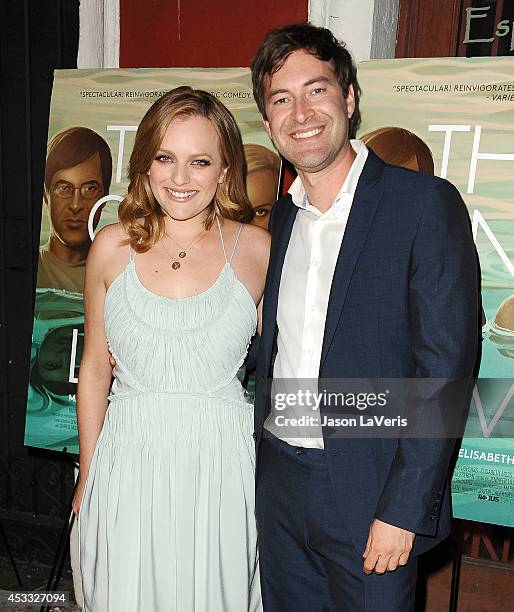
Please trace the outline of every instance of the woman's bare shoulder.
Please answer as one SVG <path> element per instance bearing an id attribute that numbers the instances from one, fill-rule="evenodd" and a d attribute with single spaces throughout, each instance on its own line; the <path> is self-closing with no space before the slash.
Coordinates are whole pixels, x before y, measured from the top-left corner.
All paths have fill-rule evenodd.
<path id="1" fill-rule="evenodd" d="M 270 245 L 270 235 L 266 230 L 260 227 L 249 224 L 245 224 L 242 229 L 240 243 L 240 261 L 243 260 L 254 270 L 259 270 L 264 275 L 267 269 L 269 259 Z"/>
<path id="2" fill-rule="evenodd" d="M 105 226 L 97 232 L 93 241 L 90 253 L 105 255 L 107 253 L 113 254 L 120 251 L 122 249 L 127 250 L 127 235 L 121 223 L 116 223 Z"/>
<path id="3" fill-rule="evenodd" d="M 94 239 L 87 258 L 86 275 L 86 284 L 88 277 L 95 282 L 102 282 L 107 288 L 115 277 L 119 274 L 126 265 L 129 260 L 129 249 L 127 241 L 127 236 L 121 223 L 115 223 L 104 227 L 97 232 Z"/>
<path id="4" fill-rule="evenodd" d="M 268 231 L 261 227 L 250 224 L 245 224 L 243 228 L 242 234 L 246 243 L 250 249 L 251 248 L 258 252 L 269 251 L 271 240 L 271 236 Z"/>
<path id="5" fill-rule="evenodd" d="M 271 237 L 267 230 L 252 224 L 244 223 L 242 227 L 240 222 L 229 220 L 224 220 L 223 227 L 223 234 L 228 237 L 229 241 L 234 241 L 238 233 L 240 232 L 237 249 L 238 256 L 256 265 L 260 265 L 266 269 L 269 256 Z"/>
<path id="6" fill-rule="evenodd" d="M 87 268 L 97 270 L 104 278 L 109 279 L 121 269 L 127 263 L 129 256 L 129 249 L 127 241 L 127 236 L 121 223 L 115 223 L 104 227 L 96 233 L 89 252 L 87 262 Z"/>

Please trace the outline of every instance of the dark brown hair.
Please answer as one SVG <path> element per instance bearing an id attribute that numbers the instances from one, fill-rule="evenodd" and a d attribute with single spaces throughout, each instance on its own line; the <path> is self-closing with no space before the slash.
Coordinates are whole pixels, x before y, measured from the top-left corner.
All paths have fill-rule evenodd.
<path id="1" fill-rule="evenodd" d="M 186 86 L 181 86 L 169 91 L 155 102 L 147 111 L 138 128 L 129 164 L 128 174 L 130 182 L 127 195 L 119 207 L 119 218 L 128 236 L 128 243 L 139 252 L 146 252 L 157 243 L 164 233 L 164 220 L 165 216 L 151 189 L 147 173 L 159 148 L 171 121 L 178 117 L 202 116 L 210 121 L 218 134 L 223 165 L 228 169 L 223 182 L 219 184 L 209 210 L 205 223 L 206 230 L 211 227 L 217 215 L 226 218 L 249 223 L 254 214 L 245 189 L 244 174 L 245 163 L 241 136 L 234 118 L 226 107 L 209 93 Z"/>
<path id="2" fill-rule="evenodd" d="M 55 135 L 48 146 L 44 180 L 45 194 L 47 200 L 53 177 L 59 171 L 73 167 L 89 159 L 97 153 L 99 154 L 104 194 L 108 193 L 110 186 L 112 174 L 112 158 L 109 146 L 105 140 L 93 130 L 83 127 L 71 127 Z"/>
<path id="3" fill-rule="evenodd" d="M 329 62 L 341 87 L 343 96 L 347 98 L 350 85 L 353 86 L 355 101 L 355 110 L 349 121 L 349 137 L 354 139 L 361 121 L 359 105 L 360 88 L 357 79 L 356 68 L 350 54 L 342 42 L 338 41 L 328 29 L 314 26 L 307 23 L 289 25 L 269 32 L 260 45 L 251 63 L 253 90 L 255 100 L 262 116 L 266 119 L 264 91 L 265 78 L 269 78 L 281 68 L 292 53 L 299 50 L 303 50 L 313 55 L 322 61 Z"/>

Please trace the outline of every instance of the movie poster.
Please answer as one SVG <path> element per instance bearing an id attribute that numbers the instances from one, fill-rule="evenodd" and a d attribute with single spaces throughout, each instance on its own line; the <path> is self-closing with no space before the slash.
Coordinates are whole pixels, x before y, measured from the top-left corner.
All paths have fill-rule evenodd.
<path id="1" fill-rule="evenodd" d="M 83 287 L 86 258 L 96 230 L 117 220 L 117 208 L 127 189 L 127 166 L 139 122 L 150 105 L 173 86 L 188 85 L 209 91 L 228 107 L 234 115 L 242 134 L 247 165 L 247 188 L 255 213 L 254 223 L 267 227 L 269 213 L 276 199 L 281 163 L 266 134 L 253 98 L 250 73 L 247 68 L 207 69 L 177 69 L 56 70 L 51 105 L 39 255 L 25 435 L 25 445 L 77 453 L 78 445 L 75 402 L 84 331 Z"/>
<path id="2" fill-rule="evenodd" d="M 475 389 L 466 430 L 452 484 L 454 517 L 514 526 L 514 180 L 514 60 L 510 58 L 482 58 L 404 59 L 364 62 L 359 66 L 359 80 L 363 90 L 362 101 L 363 124 L 358 135 L 386 161 L 443 177 L 457 186 L 468 208 L 482 269 L 483 339 L 480 379 Z"/>

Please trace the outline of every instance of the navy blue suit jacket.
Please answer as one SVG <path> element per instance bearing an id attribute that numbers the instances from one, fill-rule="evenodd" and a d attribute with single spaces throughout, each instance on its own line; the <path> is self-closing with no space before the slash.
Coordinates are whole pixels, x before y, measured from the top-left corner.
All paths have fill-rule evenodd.
<path id="1" fill-rule="evenodd" d="M 480 298 L 478 261 L 466 208 L 457 189 L 445 180 L 387 165 L 370 151 L 357 187 L 333 277 L 326 320 L 319 374 L 319 378 L 439 378 L 472 380 L 478 369 L 480 343 Z M 332 486 L 339 507 L 356 548 L 363 552 L 373 517 L 417 533 L 413 554 L 427 550 L 449 534 L 451 514 L 448 484 L 448 467 L 455 444 L 455 439 L 417 439 L 391 438 L 357 439 L 330 437 L 324 429 L 324 443 Z M 265 287 L 263 321 L 256 375 L 255 434 L 258 449 L 264 422 L 271 408 L 265 385 L 272 375 L 276 347 L 278 294 L 284 259 L 297 210 L 288 194 L 275 204 L 270 229 L 272 236 L 270 263 Z M 454 410 L 467 411 L 466 400 Z"/>

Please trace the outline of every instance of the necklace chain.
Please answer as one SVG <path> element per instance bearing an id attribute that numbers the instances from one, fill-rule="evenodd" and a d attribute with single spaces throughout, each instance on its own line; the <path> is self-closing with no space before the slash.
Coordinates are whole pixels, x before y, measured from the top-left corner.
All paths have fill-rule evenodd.
<path id="1" fill-rule="evenodd" d="M 179 259 L 183 259 L 187 256 L 187 252 L 204 237 L 208 233 L 203 229 L 202 232 L 198 235 L 193 238 L 186 247 L 184 247 L 166 231 L 164 232 L 166 237 L 173 241 L 175 244 L 179 246 L 181 250 L 178 254 Z M 164 245 L 164 242 L 161 242 L 162 247 L 168 256 L 172 261 L 171 268 L 174 270 L 178 270 L 181 266 L 180 262 L 176 260 L 176 258 L 172 257 L 169 252 Z"/>
<path id="2" fill-rule="evenodd" d="M 186 251 L 190 249 L 193 245 L 203 237 L 205 233 L 205 230 L 202 230 L 197 236 L 193 237 L 193 238 L 185 248 L 182 244 L 181 244 L 167 232 L 165 230 L 165 235 L 181 248 L 182 251 Z"/>

